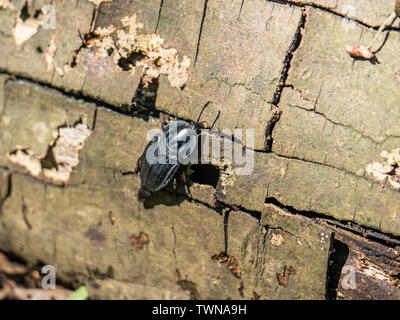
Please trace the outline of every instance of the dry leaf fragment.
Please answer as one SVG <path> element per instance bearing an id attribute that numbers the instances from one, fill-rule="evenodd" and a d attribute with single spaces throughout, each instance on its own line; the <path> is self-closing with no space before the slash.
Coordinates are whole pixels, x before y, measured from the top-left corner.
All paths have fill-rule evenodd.
<path id="1" fill-rule="evenodd" d="M 139 236 L 132 235 L 130 238 L 131 245 L 138 249 L 143 249 L 144 245 L 148 244 L 149 242 L 149 237 L 146 233 L 142 232 L 140 232 Z"/>
<path id="2" fill-rule="evenodd" d="M 239 279 L 241 279 L 241 269 L 239 265 L 238 260 L 233 256 L 232 255 L 229 259 L 227 267 L 227 269 L 231 271 L 234 276 Z"/>
<path id="3" fill-rule="evenodd" d="M 368 60 L 376 59 L 376 57 L 374 53 L 368 48 L 364 46 L 360 45 L 346 45 L 345 48 L 346 52 L 352 56 L 352 57 L 356 57 L 361 58 Z"/>
<path id="4" fill-rule="evenodd" d="M 109 219 L 111 224 L 114 225 L 115 225 L 116 221 L 116 217 L 114 213 L 111 211 L 109 211 Z"/>
<path id="5" fill-rule="evenodd" d="M 292 275 L 296 275 L 296 271 L 292 266 L 286 267 L 288 266 L 284 266 L 281 271 L 282 272 L 276 273 L 276 274 L 279 285 L 280 285 L 286 288 L 289 284 L 289 277 Z"/>

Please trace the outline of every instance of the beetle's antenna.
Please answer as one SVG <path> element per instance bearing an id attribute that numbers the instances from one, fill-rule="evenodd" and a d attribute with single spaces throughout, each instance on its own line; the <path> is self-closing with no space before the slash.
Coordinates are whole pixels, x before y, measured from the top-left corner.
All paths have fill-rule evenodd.
<path id="1" fill-rule="evenodd" d="M 203 107 L 196 121 L 196 123 L 198 123 L 201 117 L 203 112 L 208 106 L 211 102 L 212 101 L 208 101 Z"/>
<path id="2" fill-rule="evenodd" d="M 218 113 L 211 127 L 210 126 L 210 131 L 212 129 L 219 118 L 220 114 L 220 111 L 218 111 Z"/>
<path id="3" fill-rule="evenodd" d="M 78 33 L 79 37 L 83 43 L 84 39 L 84 38 L 81 33 L 79 29 L 78 28 Z"/>

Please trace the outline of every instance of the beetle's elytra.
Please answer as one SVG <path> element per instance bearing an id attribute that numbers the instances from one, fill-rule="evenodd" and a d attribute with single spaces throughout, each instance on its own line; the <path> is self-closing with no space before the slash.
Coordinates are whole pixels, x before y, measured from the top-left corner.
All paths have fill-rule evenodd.
<path id="1" fill-rule="evenodd" d="M 157 134 L 147 145 L 142 155 L 138 160 L 136 171 L 140 173 L 141 185 L 138 194 L 138 200 L 143 201 L 153 193 L 161 190 L 167 186 L 175 177 L 180 168 L 188 163 L 190 157 L 197 148 L 199 132 L 201 128 L 199 121 L 202 113 L 209 103 L 207 103 L 202 109 L 196 122 L 188 123 L 182 120 L 178 120 L 171 122 L 163 128 L 161 134 Z M 164 156 L 165 162 L 152 161 L 154 156 Z M 219 115 L 219 113 L 213 124 L 214 125 Z"/>

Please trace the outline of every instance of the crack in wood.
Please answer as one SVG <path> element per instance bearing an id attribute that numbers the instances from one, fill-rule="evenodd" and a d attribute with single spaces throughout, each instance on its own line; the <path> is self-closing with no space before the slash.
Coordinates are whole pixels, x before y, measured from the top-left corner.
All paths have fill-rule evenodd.
<path id="1" fill-rule="evenodd" d="M 202 17 L 199 30 L 198 37 L 197 41 L 196 50 L 194 61 L 194 69 L 195 67 L 197 62 L 200 46 L 201 39 L 203 27 L 207 11 L 208 0 L 204 0 L 204 3 Z"/>
<path id="2" fill-rule="evenodd" d="M 0 166 L 0 194 L 0 218 L 2 214 L 2 208 L 3 204 L 6 200 L 8 198 L 11 196 L 12 188 L 12 174 L 8 167 L 4 167 Z M 6 189 L 4 191 L 3 187 L 4 188 Z"/>
<path id="3" fill-rule="evenodd" d="M 156 34 L 158 29 L 161 16 L 163 5 L 164 0 L 160 0 L 160 5 L 158 15 L 157 21 L 155 29 L 155 32 Z"/>
<path id="4" fill-rule="evenodd" d="M 334 125 L 342 127 L 347 128 L 358 134 L 363 138 L 368 140 L 377 146 L 383 145 L 388 139 L 400 139 L 400 136 L 392 135 L 386 135 L 384 139 L 380 141 L 376 140 L 372 137 L 364 134 L 365 133 L 359 130 L 358 130 L 350 125 L 344 124 L 333 120 L 329 118 L 323 113 L 314 109 L 308 109 L 300 105 L 294 104 L 289 104 L 290 107 L 300 109 L 306 112 L 311 112 L 323 118 L 328 122 Z"/>
<path id="5" fill-rule="evenodd" d="M 303 9 L 297 28 L 285 57 L 284 57 L 280 80 L 273 97 L 272 102 L 273 105 L 278 106 L 281 98 L 282 90 L 286 87 L 286 83 L 294 54 L 299 47 L 301 43 L 303 36 L 303 31 L 305 30 L 307 19 L 307 12 Z"/>
<path id="6" fill-rule="evenodd" d="M 229 215 L 231 211 L 231 209 L 226 209 L 224 213 L 223 220 L 224 218 L 224 252 L 227 253 L 228 251 L 228 227 Z"/>
<path id="7" fill-rule="evenodd" d="M 351 232 L 364 238 L 383 245 L 387 247 L 395 248 L 396 246 L 400 245 L 400 238 L 389 234 L 384 233 L 376 229 L 366 227 L 352 221 L 344 220 L 339 220 L 321 213 L 310 211 L 297 210 L 296 208 L 288 205 L 283 204 L 274 197 L 269 197 L 265 199 L 265 204 L 271 204 L 281 209 L 289 215 L 287 216 L 295 216 L 297 215 L 306 218 L 315 223 L 319 224 L 328 228 L 334 231 L 342 230 Z"/>
<path id="8" fill-rule="evenodd" d="M 286 55 L 283 61 L 283 66 L 279 83 L 276 89 L 271 103 L 272 107 L 278 108 L 268 122 L 265 129 L 265 133 L 264 152 L 270 152 L 272 148 L 273 140 L 272 134 L 276 123 L 279 121 L 280 117 L 281 111 L 279 111 L 279 103 L 281 98 L 282 90 L 286 87 L 286 83 L 291 65 L 292 60 L 295 52 L 299 47 L 301 43 L 303 36 L 303 31 L 305 30 L 307 19 L 307 13 L 304 8 L 302 11 L 301 16 L 295 33 Z"/>

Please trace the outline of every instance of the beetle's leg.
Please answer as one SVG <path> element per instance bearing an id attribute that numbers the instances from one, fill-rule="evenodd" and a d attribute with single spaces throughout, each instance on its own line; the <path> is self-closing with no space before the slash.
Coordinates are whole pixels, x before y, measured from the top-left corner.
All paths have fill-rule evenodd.
<path id="1" fill-rule="evenodd" d="M 172 117 L 164 113 L 160 113 L 160 116 L 159 116 L 162 128 L 162 129 L 171 121 L 175 121 L 179 119 L 176 117 Z"/>
<path id="2" fill-rule="evenodd" d="M 188 182 L 186 178 L 185 170 L 181 170 L 179 176 L 180 180 L 183 184 L 185 189 L 185 193 L 191 197 L 192 199 L 192 196 L 190 191 Z"/>
<path id="3" fill-rule="evenodd" d="M 79 37 L 82 42 L 84 41 L 84 38 L 81 33 L 79 29 L 78 28 L 78 33 Z"/>
<path id="4" fill-rule="evenodd" d="M 160 116 L 159 116 L 161 124 L 162 129 L 163 129 L 166 123 L 165 119 L 165 115 L 162 113 L 160 113 Z"/>
<path id="5" fill-rule="evenodd" d="M 160 118 L 162 129 L 166 126 L 165 125 L 169 123 L 169 120 L 170 122 L 169 116 L 165 115 L 167 114 L 161 113 L 160 114 Z"/>
<path id="6" fill-rule="evenodd" d="M 141 157 L 139 157 L 136 164 L 136 169 L 135 167 L 134 173 L 136 173 L 136 174 L 140 171 Z"/>
<path id="7" fill-rule="evenodd" d="M 177 181 L 175 177 L 173 180 L 173 191 L 174 199 L 177 205 L 179 206 L 179 203 L 177 197 Z"/>

